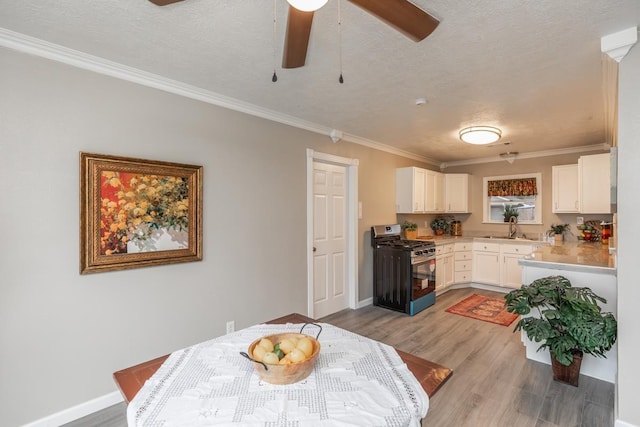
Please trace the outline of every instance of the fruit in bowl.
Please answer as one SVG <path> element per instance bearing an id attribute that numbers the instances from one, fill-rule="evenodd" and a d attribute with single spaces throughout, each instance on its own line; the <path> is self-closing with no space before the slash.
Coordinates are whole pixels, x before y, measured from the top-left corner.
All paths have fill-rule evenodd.
<path id="1" fill-rule="evenodd" d="M 309 336 L 297 336 L 300 334 L 282 338 L 282 340 L 275 343 L 269 337 L 261 338 L 251 353 L 254 359 L 271 365 L 296 363 L 304 361 L 312 355 L 313 351 L 313 344 Z"/>
<path id="2" fill-rule="evenodd" d="M 263 381 L 273 384 L 289 384 L 304 380 L 312 371 L 320 350 L 320 343 L 314 338 L 301 333 L 283 333 L 263 337 L 256 340 L 249 346 L 247 354 L 252 360 L 256 372 Z"/>

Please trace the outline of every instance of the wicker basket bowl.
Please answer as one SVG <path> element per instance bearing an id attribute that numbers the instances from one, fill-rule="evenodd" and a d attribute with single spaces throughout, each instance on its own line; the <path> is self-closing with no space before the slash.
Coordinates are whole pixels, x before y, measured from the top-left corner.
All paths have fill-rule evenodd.
<path id="1" fill-rule="evenodd" d="M 312 371 L 316 362 L 320 349 L 320 344 L 317 339 L 307 335 L 299 333 L 281 333 L 262 337 L 254 341 L 248 348 L 248 355 L 253 355 L 253 350 L 263 338 L 269 339 L 275 344 L 280 342 L 286 338 L 307 338 L 313 343 L 313 350 L 311 356 L 300 362 L 283 365 L 268 365 L 252 360 L 256 372 L 261 379 L 267 383 L 281 385 L 298 382 L 308 377 Z"/>

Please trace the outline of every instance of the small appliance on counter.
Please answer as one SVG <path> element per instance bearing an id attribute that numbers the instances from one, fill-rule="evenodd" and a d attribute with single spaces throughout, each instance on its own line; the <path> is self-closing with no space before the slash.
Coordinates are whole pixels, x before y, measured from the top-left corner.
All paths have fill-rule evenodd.
<path id="1" fill-rule="evenodd" d="M 456 220 L 452 221 L 451 222 L 451 235 L 454 236 L 462 236 L 462 225 L 460 221 Z"/>

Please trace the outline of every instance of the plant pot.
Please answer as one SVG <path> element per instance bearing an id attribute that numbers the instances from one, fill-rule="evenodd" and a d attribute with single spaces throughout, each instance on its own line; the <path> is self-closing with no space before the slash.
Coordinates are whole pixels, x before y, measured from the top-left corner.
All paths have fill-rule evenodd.
<path id="1" fill-rule="evenodd" d="M 573 353 L 574 357 L 572 363 L 568 366 L 561 365 L 552 355 L 551 359 L 553 375 L 553 380 L 578 387 L 579 376 L 583 352 L 579 351 Z"/>
<path id="2" fill-rule="evenodd" d="M 555 234 L 554 237 L 555 241 L 563 241 L 563 236 L 565 235 L 561 234 Z"/>
<path id="3" fill-rule="evenodd" d="M 410 230 L 406 229 L 405 232 L 405 238 L 408 240 L 416 240 L 417 238 L 418 231 L 416 230 Z"/>
<path id="4" fill-rule="evenodd" d="M 440 229 L 436 229 L 438 230 L 435 230 L 435 234 L 438 236 L 442 236 L 444 234 L 444 230 Z"/>

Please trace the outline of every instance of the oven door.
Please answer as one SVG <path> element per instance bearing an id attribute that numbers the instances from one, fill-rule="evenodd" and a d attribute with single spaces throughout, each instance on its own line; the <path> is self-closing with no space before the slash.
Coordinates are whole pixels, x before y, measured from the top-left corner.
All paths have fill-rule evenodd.
<path id="1" fill-rule="evenodd" d="M 435 292 L 436 280 L 436 260 L 435 256 L 416 256 L 411 259 L 412 292 L 411 299 L 415 300 L 431 292 Z"/>

